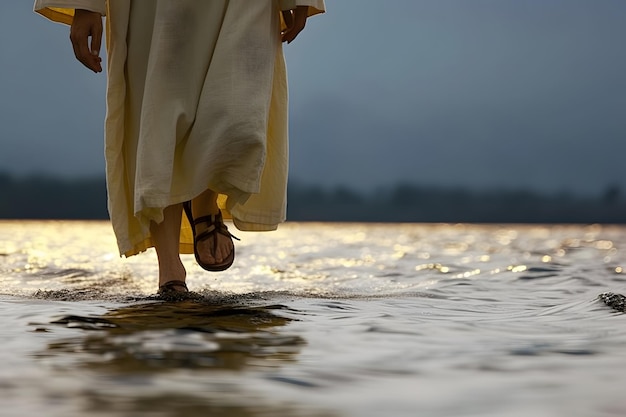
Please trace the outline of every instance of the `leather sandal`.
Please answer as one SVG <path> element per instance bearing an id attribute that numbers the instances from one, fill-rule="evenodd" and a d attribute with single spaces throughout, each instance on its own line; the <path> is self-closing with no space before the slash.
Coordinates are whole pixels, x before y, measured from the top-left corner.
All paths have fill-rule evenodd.
<path id="1" fill-rule="evenodd" d="M 184 293 L 189 292 L 187 285 L 184 281 L 176 280 L 171 280 L 159 286 L 158 295 L 169 295 L 179 293 Z M 177 288 L 181 287 L 184 288 L 184 292 Z"/>
<path id="2" fill-rule="evenodd" d="M 223 262 L 212 264 L 206 263 L 201 260 L 197 248 L 197 243 L 213 237 L 214 248 L 217 248 L 217 243 L 218 233 L 231 239 L 241 240 L 229 232 L 227 227 L 224 223 L 221 211 L 213 215 L 204 216 L 194 219 L 192 214 L 191 201 L 187 201 L 182 204 L 186 215 L 192 228 L 194 240 L 194 253 L 196 261 L 202 268 L 208 271 L 222 271 L 227 269 L 233 264 L 235 255 L 234 244 L 232 250 L 228 257 Z M 207 223 L 208 228 L 200 234 L 196 235 L 196 226 L 203 223 Z"/>

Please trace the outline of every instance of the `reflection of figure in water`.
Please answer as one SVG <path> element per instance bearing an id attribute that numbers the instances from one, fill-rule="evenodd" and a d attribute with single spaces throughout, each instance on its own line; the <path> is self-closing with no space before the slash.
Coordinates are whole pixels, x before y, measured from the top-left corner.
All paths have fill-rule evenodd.
<path id="1" fill-rule="evenodd" d="M 296 415 L 295 410 L 283 409 L 282 405 L 263 405 L 248 388 L 247 382 L 254 378 L 267 384 L 267 369 L 274 370 L 295 361 L 305 343 L 301 336 L 285 333 L 284 327 L 292 320 L 275 313 L 283 306 L 257 307 L 243 307 L 223 299 L 204 302 L 152 303 L 124 306 L 97 317 L 65 316 L 53 324 L 68 326 L 68 332 L 62 332 L 49 343 L 45 351 L 38 354 L 48 365 L 53 364 L 61 376 L 66 375 L 75 380 L 91 381 L 94 385 L 87 387 L 81 385 L 75 393 L 64 387 L 64 397 L 95 405 L 98 412 L 113 415 L 152 415 L 219 416 Z M 254 376 L 250 375 L 256 368 L 260 372 Z M 88 410 L 83 414 L 92 415 L 94 410 Z M 223 371 L 230 372 L 225 379 Z"/>
<path id="2" fill-rule="evenodd" d="M 53 323 L 80 329 L 101 331 L 91 332 L 83 339 L 79 339 L 82 346 L 75 346 L 77 339 L 50 344 L 49 349 L 60 353 L 78 350 L 98 355 L 106 355 L 108 359 L 104 364 L 101 358 L 95 358 L 90 367 L 104 365 L 107 369 L 119 372 L 159 369 L 165 370 L 183 367 L 229 369 L 235 370 L 247 367 L 249 358 L 265 359 L 272 362 L 293 360 L 293 356 L 305 342 L 300 336 L 279 334 L 274 330 L 286 325 L 291 319 L 273 313 L 282 306 L 256 307 L 227 306 L 222 302 L 188 302 L 181 303 L 153 303 L 133 305 L 113 310 L 100 317 L 67 316 Z"/>
<path id="3" fill-rule="evenodd" d="M 71 38 L 76 57 L 87 67 L 96 72 L 102 71 L 100 52 L 103 14 L 107 16 L 108 79 L 105 148 L 109 210 L 121 255 L 131 256 L 155 246 L 159 265 L 159 289 L 161 293 L 186 292 L 185 270 L 178 253 L 194 253 L 200 266 L 209 271 L 222 271 L 232 264 L 235 252 L 231 235 L 224 224 L 222 212 L 241 230 L 254 231 L 274 230 L 285 218 L 287 159 L 287 94 L 282 42 L 292 42 L 304 27 L 308 16 L 324 11 L 324 0 L 159 0 L 143 1 L 121 0 L 36 0 L 35 10 L 54 20 L 71 24 Z"/>

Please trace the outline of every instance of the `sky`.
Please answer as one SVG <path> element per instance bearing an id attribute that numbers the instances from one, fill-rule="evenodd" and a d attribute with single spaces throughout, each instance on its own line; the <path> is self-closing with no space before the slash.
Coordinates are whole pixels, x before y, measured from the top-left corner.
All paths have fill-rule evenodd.
<path id="1" fill-rule="evenodd" d="M 527 188 L 548 193 L 565 191 L 600 196 L 610 184 L 626 188 L 626 0 L 327 0 L 328 13 L 311 18 L 297 41 L 285 46 L 290 81 L 290 179 L 301 183 L 333 186 L 342 185 L 365 191 L 402 182 L 428 186 L 468 187 L 476 189 Z M 91 73 L 74 60 L 65 26 L 51 23 L 33 13 L 30 0 L 4 0 L 0 28 L 0 170 L 21 176 L 35 173 L 68 176 L 103 175 L 103 132 L 105 76 Z"/>

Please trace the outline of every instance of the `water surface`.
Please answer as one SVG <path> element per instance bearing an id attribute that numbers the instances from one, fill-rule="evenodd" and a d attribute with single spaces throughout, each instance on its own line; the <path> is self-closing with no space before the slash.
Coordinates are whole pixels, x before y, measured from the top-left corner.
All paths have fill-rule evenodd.
<path id="1" fill-rule="evenodd" d="M 626 416 L 626 400 L 621 391 L 624 385 L 626 330 L 624 314 L 608 306 L 597 297 L 604 292 L 626 293 L 626 228 L 615 226 L 518 226 L 387 224 L 287 224 L 272 233 L 241 233 L 235 266 L 224 273 L 211 274 L 202 270 L 185 256 L 189 287 L 200 295 L 199 299 L 167 303 L 155 297 L 157 272 L 154 252 L 120 260 L 108 222 L 44 222 L 0 221 L 0 359 L 0 403 L 6 416 L 40 415 L 53 416 L 384 416 Z"/>

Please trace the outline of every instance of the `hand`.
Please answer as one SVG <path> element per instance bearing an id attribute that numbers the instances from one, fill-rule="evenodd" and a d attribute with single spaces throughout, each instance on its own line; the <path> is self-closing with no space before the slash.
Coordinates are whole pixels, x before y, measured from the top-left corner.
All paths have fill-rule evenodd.
<path id="1" fill-rule="evenodd" d="M 281 32 L 283 42 L 291 43 L 305 27 L 308 14 L 308 6 L 297 6 L 297 8 L 295 9 L 283 11 L 283 18 L 286 25 L 286 29 Z"/>
<path id="2" fill-rule="evenodd" d="M 88 68 L 97 73 L 102 72 L 101 57 L 99 56 L 103 32 L 102 17 L 99 13 L 80 9 L 76 9 L 72 25 L 70 31 L 70 38 L 76 58 L 84 65 Z"/>

